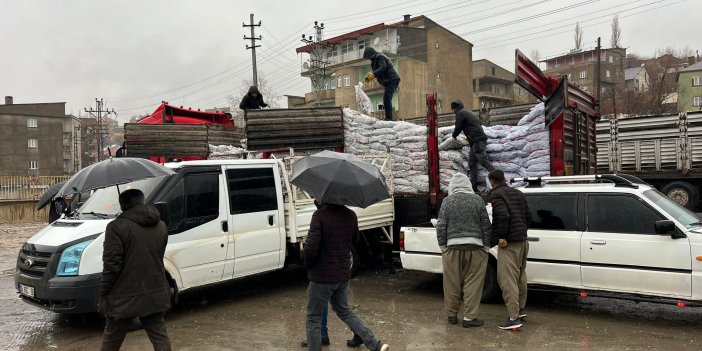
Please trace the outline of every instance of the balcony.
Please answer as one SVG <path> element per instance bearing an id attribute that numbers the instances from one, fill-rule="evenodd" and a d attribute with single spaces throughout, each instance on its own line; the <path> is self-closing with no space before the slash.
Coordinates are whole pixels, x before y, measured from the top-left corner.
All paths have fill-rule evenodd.
<path id="1" fill-rule="evenodd" d="M 335 90 L 333 89 L 328 89 L 326 90 L 322 90 L 320 91 L 321 95 L 321 101 L 334 101 L 335 99 Z M 305 94 L 305 103 L 308 103 L 315 102 L 317 98 L 317 92 L 310 92 Z"/>
<path id="2" fill-rule="evenodd" d="M 329 57 L 326 58 L 327 64 L 327 68 L 333 68 L 334 66 L 345 65 L 358 66 L 369 65 L 369 61 L 363 59 L 363 50 L 357 50 Z M 389 49 L 381 48 L 376 48 L 376 50 L 383 50 L 383 53 L 393 58 L 393 57 L 397 56 L 397 45 L 392 45 Z M 315 67 L 312 62 L 303 62 L 301 66 L 301 74 L 304 75 L 310 74 L 310 69 Z"/>

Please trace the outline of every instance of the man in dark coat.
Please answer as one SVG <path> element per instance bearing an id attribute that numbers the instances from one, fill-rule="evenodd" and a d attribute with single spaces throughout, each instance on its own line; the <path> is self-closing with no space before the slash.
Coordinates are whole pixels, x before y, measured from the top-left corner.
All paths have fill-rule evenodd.
<path id="1" fill-rule="evenodd" d="M 452 111 L 456 114 L 455 128 L 452 134 L 453 138 L 457 138 L 462 131 L 469 142 L 471 150 L 469 160 L 470 178 L 474 191 L 477 191 L 478 177 L 478 164 L 482 165 L 488 172 L 495 170 L 494 166 L 492 165 L 487 156 L 487 138 L 481 125 L 479 117 L 472 112 L 464 108 L 463 103 L 459 100 L 455 100 L 450 104 Z"/>
<path id="2" fill-rule="evenodd" d="M 509 316 L 506 321 L 498 325 L 499 329 L 508 330 L 520 328 L 526 315 L 524 310 L 527 297 L 527 287 L 526 266 L 529 247 L 527 239 L 527 231 L 531 221 L 531 216 L 525 196 L 522 192 L 507 185 L 504 173 L 500 170 L 496 170 L 489 173 L 488 178 L 492 186 L 491 196 L 492 212 L 492 236 L 493 244 L 497 241 L 498 248 L 497 263 L 497 279 L 503 293 L 503 297 Z"/>
<path id="3" fill-rule="evenodd" d="M 119 200 L 122 214 L 108 224 L 105 234 L 103 257 L 103 267 L 99 307 L 99 311 L 107 317 L 102 346 L 102 350 L 119 350 L 133 319 L 138 316 L 155 350 L 172 350 L 165 325 L 164 314 L 170 307 L 170 289 L 167 281 L 163 259 L 168 239 L 166 226 L 160 219 L 159 211 L 153 206 L 144 204 L 144 195 L 139 189 L 131 189 L 120 193 Z"/>
<path id="4" fill-rule="evenodd" d="M 248 92 L 242 99 L 240 103 L 239 108 L 243 110 L 255 109 L 259 109 L 263 107 L 269 107 L 263 100 L 263 95 L 261 94 L 256 86 L 251 86 Z"/>
<path id="5" fill-rule="evenodd" d="M 324 204 L 318 201 L 321 205 L 314 213 L 311 220 L 309 232 L 304 244 L 304 262 L 308 272 L 309 285 L 307 293 L 308 301 L 306 317 L 306 329 L 308 346 L 311 351 L 318 351 L 322 349 L 320 329 L 320 323 L 322 312 L 325 306 L 330 303 L 334 312 L 357 335 L 363 340 L 363 344 L 370 350 L 377 351 L 389 351 L 389 346 L 377 340 L 365 323 L 352 311 L 348 303 L 349 283 L 351 276 L 351 268 L 350 255 L 353 239 L 359 235 L 357 217 L 354 212 L 342 205 Z"/>
<path id="6" fill-rule="evenodd" d="M 372 71 L 366 75 L 365 81 L 372 81 L 373 79 L 377 79 L 379 84 L 384 87 L 383 103 L 385 112 L 385 120 L 392 120 L 393 109 L 392 102 L 392 98 L 400 83 L 400 77 L 396 71 L 391 61 L 386 55 L 379 53 L 374 49 L 368 46 L 364 51 L 363 58 L 371 60 L 371 65 Z"/>

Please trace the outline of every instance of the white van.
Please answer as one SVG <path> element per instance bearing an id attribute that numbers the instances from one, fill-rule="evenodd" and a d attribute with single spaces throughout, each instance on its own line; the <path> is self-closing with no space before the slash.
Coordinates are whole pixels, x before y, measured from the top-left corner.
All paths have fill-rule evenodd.
<path id="1" fill-rule="evenodd" d="M 527 268 L 527 277 L 530 289 L 580 294 L 584 296 L 599 296 L 691 306 L 702 306 L 702 219 L 635 177 L 627 175 L 591 175 L 584 176 L 546 177 L 531 180 L 530 185 L 518 188 L 525 194 L 532 217 L 532 223 L 528 231 L 529 248 Z M 427 227 L 403 227 L 400 233 L 401 261 L 405 269 L 442 273 L 442 262 L 435 229 Z M 496 277 L 496 262 L 498 250 L 491 248 L 482 299 L 490 300 L 501 295 Z"/>
<path id="2" fill-rule="evenodd" d="M 169 240 L 164 259 L 165 266 L 174 297 L 180 292 L 196 287 L 280 269 L 289 261 L 300 262 L 301 245 L 307 234 L 311 217 L 316 208 L 312 199 L 289 183 L 290 167 L 296 158 L 280 160 L 223 160 L 189 161 L 165 164 L 177 173 L 171 176 L 146 179 L 119 186 L 119 190 L 138 188 L 144 192 L 147 202 L 156 205 L 168 229 Z M 52 223 L 26 241 L 19 253 L 15 277 L 16 288 L 25 302 L 59 313 L 87 313 L 96 311 L 101 278 L 104 232 L 108 223 L 120 213 L 117 187 L 97 190 L 74 214 Z M 365 209 L 352 208 L 358 215 L 359 227 L 366 239 L 391 241 L 394 205 L 392 197 Z M 383 156 L 366 160 L 379 166 L 391 185 L 390 162 Z"/>

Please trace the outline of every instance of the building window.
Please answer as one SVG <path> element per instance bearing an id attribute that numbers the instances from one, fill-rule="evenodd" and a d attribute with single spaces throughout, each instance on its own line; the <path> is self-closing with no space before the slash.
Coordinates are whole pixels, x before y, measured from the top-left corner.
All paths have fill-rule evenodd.
<path id="1" fill-rule="evenodd" d="M 694 76 L 693 78 L 692 76 L 692 86 L 698 86 L 702 85 L 701 83 L 702 77 L 698 76 Z"/>
<path id="2" fill-rule="evenodd" d="M 342 56 L 344 56 L 349 53 L 353 51 L 354 45 L 354 43 L 349 41 L 350 42 L 342 43 L 341 48 L 341 52 Z"/>
<path id="3" fill-rule="evenodd" d="M 693 106 L 701 106 L 702 104 L 702 97 L 698 96 L 694 97 L 693 98 Z"/>
<path id="4" fill-rule="evenodd" d="M 28 148 L 37 148 L 38 146 L 38 139 L 28 139 Z"/>
<path id="5" fill-rule="evenodd" d="M 336 57 L 336 47 L 330 48 L 326 55 L 327 61 L 331 61 L 331 60 L 335 55 Z"/>
<path id="6" fill-rule="evenodd" d="M 610 63 L 614 63 L 614 57 L 610 55 L 608 58 L 609 62 Z"/>
<path id="7" fill-rule="evenodd" d="M 580 79 L 585 79 L 587 76 L 587 71 L 581 71 L 580 74 Z"/>
<path id="8" fill-rule="evenodd" d="M 366 39 L 362 40 L 358 40 L 357 42 L 357 46 L 358 50 L 360 52 L 361 56 L 362 54 L 365 49 L 365 48 L 370 47 L 370 39 Z"/>
<path id="9" fill-rule="evenodd" d="M 29 169 L 32 170 L 37 170 L 38 168 L 38 161 L 29 161 Z"/>
<path id="10" fill-rule="evenodd" d="M 606 70 L 606 78 L 610 78 L 611 76 L 611 72 L 610 70 Z"/>
<path id="11" fill-rule="evenodd" d="M 344 75 L 343 78 L 344 86 L 349 87 L 351 85 L 350 81 L 350 77 L 348 75 Z"/>
<path id="12" fill-rule="evenodd" d="M 37 118 L 35 117 L 29 117 L 27 120 L 27 127 L 32 128 L 37 128 L 38 124 L 37 122 Z"/>
<path id="13" fill-rule="evenodd" d="M 337 87 L 341 88 L 342 86 L 342 77 L 338 77 L 337 86 Z"/>
<path id="14" fill-rule="evenodd" d="M 492 75 L 495 75 L 496 73 L 496 71 L 495 67 L 492 67 Z"/>

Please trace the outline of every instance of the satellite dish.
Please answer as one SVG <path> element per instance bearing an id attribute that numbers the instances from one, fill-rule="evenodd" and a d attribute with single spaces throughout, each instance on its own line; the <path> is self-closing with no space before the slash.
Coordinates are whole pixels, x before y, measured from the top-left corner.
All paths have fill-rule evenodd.
<path id="1" fill-rule="evenodd" d="M 378 38 L 377 36 L 373 41 L 373 45 L 376 46 L 379 44 L 380 40 L 379 36 Z"/>
<path id="2" fill-rule="evenodd" d="M 305 69 L 309 69 L 309 65 L 308 62 L 304 62 L 303 64 L 303 68 Z"/>

